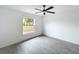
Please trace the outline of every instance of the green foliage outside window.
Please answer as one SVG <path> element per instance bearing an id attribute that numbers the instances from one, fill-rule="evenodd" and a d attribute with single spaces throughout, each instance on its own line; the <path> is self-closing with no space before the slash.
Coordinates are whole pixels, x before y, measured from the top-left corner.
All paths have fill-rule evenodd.
<path id="1" fill-rule="evenodd" d="M 28 18 L 23 18 L 23 32 L 34 31 L 34 19 Z"/>

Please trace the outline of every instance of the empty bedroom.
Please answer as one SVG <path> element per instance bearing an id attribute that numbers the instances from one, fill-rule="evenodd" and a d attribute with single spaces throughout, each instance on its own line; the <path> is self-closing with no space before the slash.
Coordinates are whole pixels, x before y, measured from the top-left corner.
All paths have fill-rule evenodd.
<path id="1" fill-rule="evenodd" d="M 79 5 L 0 5 L 0 54 L 79 54 Z"/>

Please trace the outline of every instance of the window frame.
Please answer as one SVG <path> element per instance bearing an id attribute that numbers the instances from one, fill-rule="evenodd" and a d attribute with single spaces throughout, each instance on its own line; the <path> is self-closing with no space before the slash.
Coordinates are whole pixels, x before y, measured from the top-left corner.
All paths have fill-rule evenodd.
<path id="1" fill-rule="evenodd" d="M 35 19 L 27 17 L 23 17 L 22 20 L 22 30 L 23 34 L 31 33 L 35 32 L 35 22 L 36 24 Z M 26 18 L 33 19 L 33 23 L 34 22 L 32 26 L 33 26 L 33 30 L 31 31 L 24 32 L 23 25 L 24 27 L 23 23 L 23 19 Z"/>

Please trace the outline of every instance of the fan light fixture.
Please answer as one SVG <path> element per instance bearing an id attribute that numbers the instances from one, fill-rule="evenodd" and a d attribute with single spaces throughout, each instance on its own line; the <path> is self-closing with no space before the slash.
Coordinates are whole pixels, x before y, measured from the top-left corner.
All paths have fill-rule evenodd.
<path id="1" fill-rule="evenodd" d="M 48 11 L 54 8 L 55 7 L 51 6 L 47 8 L 46 9 L 46 5 L 43 5 L 43 9 L 42 10 L 37 8 L 34 9 L 40 11 L 35 13 L 35 14 L 42 13 L 44 14 L 42 15 L 46 15 L 46 13 L 56 14 L 54 13 L 56 12 Z"/>

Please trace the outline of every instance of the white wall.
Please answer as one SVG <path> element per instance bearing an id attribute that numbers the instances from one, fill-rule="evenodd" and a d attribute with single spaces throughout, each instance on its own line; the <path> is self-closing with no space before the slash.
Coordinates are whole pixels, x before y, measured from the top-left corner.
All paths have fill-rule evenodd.
<path id="1" fill-rule="evenodd" d="M 42 18 L 41 16 L 38 16 L 30 14 L 15 10 L 6 8 L 0 6 L 0 48 L 13 44 L 27 39 L 38 35 L 42 34 L 42 20 L 41 22 Z M 23 35 L 22 28 L 22 19 L 23 17 L 27 17 L 35 19 L 36 23 L 35 30 L 36 28 L 36 32 L 32 33 L 30 33 Z"/>
<path id="2" fill-rule="evenodd" d="M 59 13 L 55 12 L 57 13 L 53 15 L 48 15 L 44 17 L 44 34 L 48 36 L 52 37 L 63 40 L 77 44 L 79 44 L 79 8 L 72 8 L 74 9 L 67 10 L 63 12 L 57 12 Z M 62 10 L 63 10 L 63 8 L 59 9 Z M 64 6 L 63 5 L 63 7 L 64 7 Z M 78 5 L 78 7 L 79 7 L 79 6 Z M 71 8 L 71 7 L 70 6 L 70 8 Z"/>

